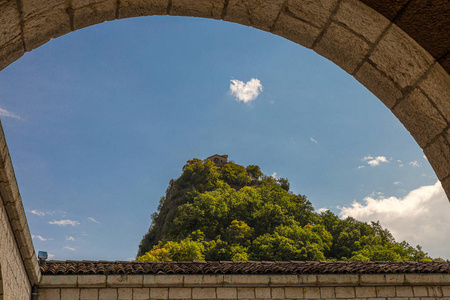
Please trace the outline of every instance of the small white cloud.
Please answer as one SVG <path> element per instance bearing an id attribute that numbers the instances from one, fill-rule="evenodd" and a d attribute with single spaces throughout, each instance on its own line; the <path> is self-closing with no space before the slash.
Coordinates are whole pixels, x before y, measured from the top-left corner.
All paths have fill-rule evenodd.
<path id="1" fill-rule="evenodd" d="M 88 217 L 88 220 L 95 223 L 100 224 L 102 224 L 100 222 L 92 217 Z"/>
<path id="2" fill-rule="evenodd" d="M 69 241 L 75 241 L 74 237 L 70 236 L 66 236 L 66 240 Z"/>
<path id="3" fill-rule="evenodd" d="M 79 225 L 79 222 L 75 220 L 58 220 L 60 221 L 52 220 L 54 221 L 49 221 L 48 223 L 53 225 L 64 226 L 70 225 L 74 227 L 74 226 Z"/>
<path id="4" fill-rule="evenodd" d="M 7 110 L 0 108 L 0 116 L 5 117 L 9 117 L 14 118 L 19 120 L 23 120 L 23 118 L 18 115 L 14 114 L 15 113 L 10 112 Z"/>
<path id="5" fill-rule="evenodd" d="M 55 255 L 53 254 L 48 253 L 48 258 L 51 259 L 55 257 Z"/>
<path id="6" fill-rule="evenodd" d="M 320 208 L 318 209 L 317 210 L 318 213 L 322 213 L 330 210 L 326 208 Z"/>
<path id="7" fill-rule="evenodd" d="M 366 167 L 361 165 L 357 167 L 359 168 L 357 169 L 361 169 Z"/>
<path id="8" fill-rule="evenodd" d="M 271 99 L 270 104 L 274 104 L 275 102 L 276 101 L 272 100 Z"/>
<path id="9" fill-rule="evenodd" d="M 408 164 L 411 165 L 413 167 L 419 167 L 422 165 L 416 160 L 414 161 L 412 161 Z"/>
<path id="10" fill-rule="evenodd" d="M 368 165 L 369 165 L 372 167 L 379 166 L 381 162 L 382 163 L 389 163 L 385 156 L 379 156 L 375 157 L 369 156 L 367 156 L 363 158 L 362 161 L 366 161 Z"/>
<path id="11" fill-rule="evenodd" d="M 275 171 L 271 176 L 272 178 L 276 179 L 277 177 L 276 178 L 277 174 Z"/>
<path id="12" fill-rule="evenodd" d="M 396 185 L 400 185 L 401 182 L 399 181 L 397 181 L 392 184 Z"/>
<path id="13" fill-rule="evenodd" d="M 43 212 L 35 210 L 31 210 L 30 213 L 40 216 L 44 216 L 46 214 Z"/>
<path id="14" fill-rule="evenodd" d="M 76 249 L 72 247 L 68 246 L 64 246 L 66 247 L 63 247 L 63 249 L 71 251 L 76 251 Z"/>
<path id="15" fill-rule="evenodd" d="M 43 236 L 37 235 L 32 235 L 32 239 L 37 239 L 41 241 L 47 241 L 48 239 L 41 237 Z"/>
<path id="16" fill-rule="evenodd" d="M 257 98 L 262 91 L 263 87 L 258 79 L 253 78 L 246 83 L 242 81 L 235 79 L 231 80 L 230 89 L 230 93 L 234 96 L 236 101 L 241 101 L 245 103 L 251 102 Z"/>
<path id="17" fill-rule="evenodd" d="M 126 259 L 128 260 L 126 261 L 135 261 L 135 258 L 131 257 Z"/>
<path id="18" fill-rule="evenodd" d="M 311 137 L 310 136 L 310 141 L 316 144 L 318 144 L 318 141 Z"/>

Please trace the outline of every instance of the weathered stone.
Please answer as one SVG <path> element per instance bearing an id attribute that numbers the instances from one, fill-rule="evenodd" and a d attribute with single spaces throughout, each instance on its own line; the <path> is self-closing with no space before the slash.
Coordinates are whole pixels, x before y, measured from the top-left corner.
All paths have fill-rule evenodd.
<path id="1" fill-rule="evenodd" d="M 187 299 L 192 297 L 192 292 L 191 288 L 169 288 L 169 299 Z"/>
<path id="2" fill-rule="evenodd" d="M 450 177 L 447 178 L 447 179 L 441 182 L 442 183 L 442 187 L 443 187 L 446 193 L 448 199 L 450 199 Z M 446 281 L 449 282 L 450 282 L 450 281 Z"/>
<path id="3" fill-rule="evenodd" d="M 272 275 L 268 275 L 270 276 L 269 280 L 269 284 L 272 286 L 283 285 L 281 286 L 292 285 L 297 285 L 302 283 L 302 282 L 301 278 L 297 275 L 284 275 L 274 274 Z"/>
<path id="4" fill-rule="evenodd" d="M 263 285 L 268 286 L 270 277 L 265 275 L 224 275 L 224 283 L 225 285 L 246 286 L 256 286 Z"/>
<path id="5" fill-rule="evenodd" d="M 359 298 L 368 298 L 372 297 L 375 298 L 376 296 L 376 291 L 375 287 L 356 287 L 355 289 L 356 297 Z"/>
<path id="6" fill-rule="evenodd" d="M 238 299 L 254 299 L 255 297 L 255 288 L 237 288 L 237 293 Z"/>
<path id="7" fill-rule="evenodd" d="M 143 275 L 108 275 L 107 278 L 107 286 L 110 287 L 142 287 L 143 285 Z"/>
<path id="8" fill-rule="evenodd" d="M 395 297 L 395 287 L 391 286 L 377 286 L 376 289 L 377 297 Z"/>
<path id="9" fill-rule="evenodd" d="M 150 1 L 146 0 L 120 0 L 119 18 L 125 18 L 141 16 L 154 15 L 163 15 L 167 14 L 168 5 L 170 0 L 154 0 Z"/>
<path id="10" fill-rule="evenodd" d="M 377 67 L 391 78 L 403 88 L 414 85 L 417 81 L 426 71 L 430 66 L 433 61 L 432 56 L 416 43 L 412 38 L 408 36 L 399 28 L 393 24 L 382 38 L 376 47 L 370 58 L 377 66 Z"/>
<path id="11" fill-rule="evenodd" d="M 68 300 L 79 300 L 80 298 L 80 289 L 76 288 L 65 288 L 61 289 L 61 299 Z"/>
<path id="12" fill-rule="evenodd" d="M 0 48 L 19 36 L 21 34 L 20 25 L 19 11 L 17 7 L 17 1 L 3 1 L 0 5 L 0 24 L 3 24 L 0 28 Z"/>
<path id="13" fill-rule="evenodd" d="M 357 0 L 343 0 L 340 4 L 338 11 L 333 18 L 337 21 L 343 23 L 349 28 L 369 41 L 373 44 L 389 24 L 389 20 L 368 6 Z"/>
<path id="14" fill-rule="evenodd" d="M 304 21 L 300 19 L 295 18 L 283 11 L 280 15 L 271 32 L 301 45 L 308 48 L 311 48 L 314 42 L 320 34 L 321 30 Z"/>
<path id="15" fill-rule="evenodd" d="M 21 57 L 25 52 L 25 50 L 23 46 L 22 38 L 19 36 L 14 39 L 6 44 L 2 46 L 0 46 L 0 70 L 4 69 L 5 68 L 13 62 Z M 4 148 L 2 148 L 2 152 Z"/>
<path id="16" fill-rule="evenodd" d="M 355 298 L 355 288 L 353 287 L 337 287 L 336 286 L 335 291 L 336 298 L 345 298 L 343 299 Z"/>
<path id="17" fill-rule="evenodd" d="M 99 289 L 99 300 L 117 300 L 118 298 L 118 290 L 113 288 L 107 288 L 105 289 Z"/>
<path id="18" fill-rule="evenodd" d="M 326 274 L 322 275 L 317 275 L 318 284 L 321 285 L 352 285 L 358 285 L 359 283 L 359 279 L 358 275 L 350 274 Z"/>
<path id="19" fill-rule="evenodd" d="M 287 0 L 286 5 L 286 12 L 290 15 L 297 19 L 302 20 L 307 23 L 317 28 L 321 29 L 325 26 L 337 4 L 337 0 L 306 0 L 302 1 L 292 0 Z"/>
<path id="20" fill-rule="evenodd" d="M 133 297 L 132 288 L 118 288 L 118 300 L 129 300 L 133 299 Z"/>
<path id="21" fill-rule="evenodd" d="M 200 287 L 198 288 L 193 288 L 192 291 L 192 299 L 212 299 L 216 298 L 216 293 L 215 288 L 204 288 Z"/>
<path id="22" fill-rule="evenodd" d="M 99 290 L 95 288 L 83 288 L 81 289 L 80 290 L 80 300 L 98 300 L 99 298 Z"/>
<path id="23" fill-rule="evenodd" d="M 150 288 L 150 298 L 153 299 L 168 299 L 168 288 Z"/>
<path id="24" fill-rule="evenodd" d="M 347 72 L 352 74 L 356 68 L 361 62 L 369 51 L 370 47 L 362 38 L 356 35 L 342 26 L 334 22 L 332 22 L 321 39 L 314 48 L 317 53 L 334 62 Z"/>
<path id="25" fill-rule="evenodd" d="M 117 2 L 116 0 L 108 0 L 100 2 L 95 2 L 85 6 L 79 7 L 74 7 L 73 20 L 73 25 L 75 30 L 79 29 L 106 21 L 114 20 L 115 18 Z M 85 0 L 81 2 L 86 2 Z"/>
<path id="26" fill-rule="evenodd" d="M 413 291 L 414 297 L 427 297 L 428 295 L 427 287 L 425 286 L 413 286 Z"/>
<path id="27" fill-rule="evenodd" d="M 143 286 L 148 287 L 162 287 L 166 286 L 177 287 L 182 287 L 184 282 L 184 276 L 182 275 L 145 275 L 143 279 Z"/>
<path id="28" fill-rule="evenodd" d="M 440 64 L 435 64 L 425 79 L 420 83 L 420 87 L 425 93 L 434 103 L 439 111 L 443 114 L 447 122 L 450 124 L 450 75 L 444 70 Z"/>
<path id="29" fill-rule="evenodd" d="M 170 11 L 170 15 L 200 17 L 216 19 L 220 19 L 225 5 L 225 0 L 212 1 L 208 0 L 200 0 L 196 1 L 190 0 L 172 0 L 172 5 Z"/>
<path id="30" fill-rule="evenodd" d="M 271 291 L 271 298 L 274 299 L 284 299 L 285 297 L 285 292 L 284 288 L 272 288 Z"/>
<path id="31" fill-rule="evenodd" d="M 439 179 L 443 179 L 450 175 L 450 145 L 446 139 L 442 136 L 440 136 L 424 149 L 424 152 Z M 414 277 L 409 274 L 406 276 L 407 280 L 412 280 L 416 277 Z"/>
<path id="32" fill-rule="evenodd" d="M 255 295 L 257 299 L 270 299 L 271 297 L 271 289 L 269 288 L 255 288 Z"/>
<path id="33" fill-rule="evenodd" d="M 396 296 L 399 297 L 414 297 L 413 291 L 411 286 L 399 286 L 401 287 L 396 287 Z"/>
<path id="34" fill-rule="evenodd" d="M 184 286 L 197 286 L 199 285 L 204 286 L 208 286 L 212 285 L 214 286 L 218 285 L 222 285 L 224 281 L 224 276 L 222 275 L 185 275 L 184 278 Z M 183 281 L 179 282 L 179 283 L 183 284 Z M 145 278 L 144 281 L 145 283 Z"/>
<path id="35" fill-rule="evenodd" d="M 81 287 L 106 287 L 107 283 L 107 279 L 106 275 L 78 275 L 78 286 Z"/>
<path id="36" fill-rule="evenodd" d="M 236 0 L 229 0 L 225 15 L 223 20 L 250 26 L 265 30 L 270 30 L 277 18 L 283 5 L 284 0 L 254 0 L 250 1 Z"/>
<path id="37" fill-rule="evenodd" d="M 321 299 L 332 299 L 336 298 L 335 293 L 334 287 L 321 287 L 320 289 Z"/>
<path id="38" fill-rule="evenodd" d="M 320 297 L 320 289 L 316 287 L 305 287 L 304 286 L 303 291 L 304 298 L 315 299 L 319 299 Z"/>
<path id="39" fill-rule="evenodd" d="M 450 296 L 450 286 L 442 286 L 441 288 L 443 296 L 448 297 Z"/>
<path id="40" fill-rule="evenodd" d="M 41 300 L 59 300 L 61 295 L 60 289 L 39 289 L 38 292 L 38 299 Z"/>
<path id="41" fill-rule="evenodd" d="M 39 285 L 40 288 L 51 287 L 75 287 L 77 286 L 78 276 L 68 276 L 48 275 L 43 275 Z"/>
<path id="42" fill-rule="evenodd" d="M 143 300 L 148 300 L 150 299 L 150 295 L 149 288 L 133 288 L 133 300 L 138 300 L 136 299 Z"/>
<path id="43" fill-rule="evenodd" d="M 393 112 L 422 148 L 433 139 L 437 135 L 442 132 L 447 125 L 447 123 L 424 94 L 419 89 L 415 89 L 402 101 L 394 108 Z"/>
<path id="44" fill-rule="evenodd" d="M 390 284 L 401 285 L 404 283 L 405 279 L 405 278 L 404 274 L 386 274 L 385 276 L 386 284 Z"/>
<path id="45" fill-rule="evenodd" d="M 299 277 L 304 284 L 307 285 L 317 285 L 317 275 L 299 275 Z"/>
<path id="46" fill-rule="evenodd" d="M 440 286 L 427 286 L 428 293 L 429 297 L 441 297 L 443 296 L 442 291 Z"/>
<path id="47" fill-rule="evenodd" d="M 236 299 L 237 297 L 237 289 L 235 288 L 217 288 L 216 291 L 218 300 L 219 299 Z"/>

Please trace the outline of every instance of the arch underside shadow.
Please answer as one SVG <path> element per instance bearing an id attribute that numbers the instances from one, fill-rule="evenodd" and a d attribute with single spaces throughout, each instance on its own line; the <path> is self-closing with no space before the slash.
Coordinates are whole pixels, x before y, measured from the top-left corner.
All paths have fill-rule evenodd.
<path id="1" fill-rule="evenodd" d="M 427 51 L 393 22 L 359 0 L 151 0 L 60 0 L 56 1 L 28 0 L 13 1 L 9 0 L 0 1 L 0 70 L 21 57 L 26 52 L 36 48 L 51 39 L 82 28 L 110 20 L 141 16 L 159 15 L 190 16 L 222 20 L 254 27 L 283 37 L 310 49 L 332 61 L 354 77 L 386 105 L 412 135 L 424 152 L 450 199 L 450 76 L 438 61 Z"/>

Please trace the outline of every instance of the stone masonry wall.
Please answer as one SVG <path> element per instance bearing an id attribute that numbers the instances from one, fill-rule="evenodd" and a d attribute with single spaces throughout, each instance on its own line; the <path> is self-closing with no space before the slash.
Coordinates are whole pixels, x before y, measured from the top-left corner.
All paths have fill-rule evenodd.
<path id="1" fill-rule="evenodd" d="M 18 299 L 29 300 L 31 288 L 26 271 L 23 264 L 21 255 L 17 246 L 3 202 L 0 198 L 0 262 L 2 275 L 1 282 L 3 286 L 3 299 L 7 300 Z"/>
<path id="2" fill-rule="evenodd" d="M 450 300 L 450 274 L 403 274 L 347 275 L 334 274 L 330 275 L 44 275 L 40 284 L 38 300 L 89 300 L 150 299 L 343 299 L 374 300 L 378 299 L 391 300 L 410 300 L 445 299 Z"/>

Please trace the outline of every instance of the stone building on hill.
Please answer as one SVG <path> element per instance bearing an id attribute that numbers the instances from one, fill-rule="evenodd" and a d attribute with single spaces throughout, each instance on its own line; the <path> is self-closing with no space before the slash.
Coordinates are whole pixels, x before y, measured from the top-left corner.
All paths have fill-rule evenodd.
<path id="1" fill-rule="evenodd" d="M 216 154 L 206 158 L 214 162 L 217 166 L 221 166 L 225 165 L 228 161 L 228 155 L 220 155 Z"/>

